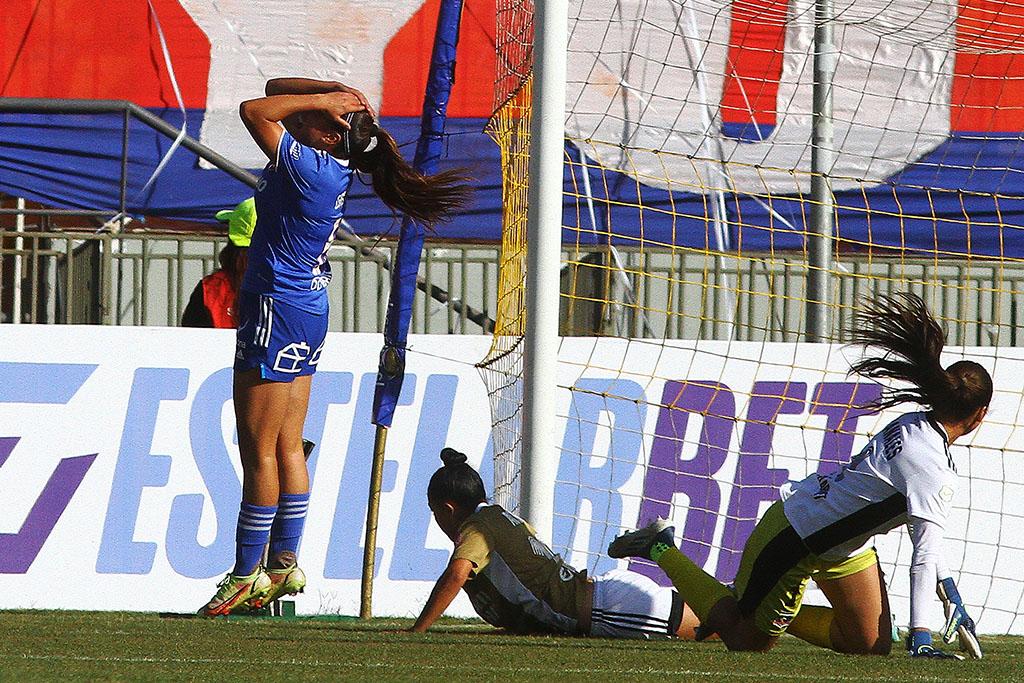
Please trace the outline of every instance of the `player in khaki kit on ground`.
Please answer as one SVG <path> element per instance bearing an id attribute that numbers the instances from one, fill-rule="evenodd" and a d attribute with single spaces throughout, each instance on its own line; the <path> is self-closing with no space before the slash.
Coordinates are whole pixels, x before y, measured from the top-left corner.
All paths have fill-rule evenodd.
<path id="1" fill-rule="evenodd" d="M 697 619 L 681 600 L 678 593 L 636 573 L 615 570 L 592 578 L 568 565 L 535 535 L 533 528 L 498 505 L 488 504 L 482 480 L 463 454 L 447 447 L 440 453 L 444 465 L 433 474 L 428 486 L 428 503 L 438 525 L 456 545 L 448 566 L 437 582 L 412 631 L 424 632 L 437 620 L 462 588 L 466 591 L 477 614 L 491 625 L 519 634 L 553 633 L 621 638 L 667 638 L 676 636 L 693 640 Z"/>
<path id="2" fill-rule="evenodd" d="M 981 425 L 994 390 L 989 373 L 977 362 L 961 360 L 944 369 L 939 360 L 946 336 L 918 296 L 905 294 L 875 299 L 859 317 L 852 336 L 855 344 L 884 352 L 854 363 L 851 370 L 867 377 L 891 379 L 911 385 L 907 388 L 887 390 L 875 407 L 880 409 L 910 402 L 929 407 L 926 411 L 907 413 L 889 423 L 839 472 L 826 476 L 815 474 L 782 490 L 782 499 L 769 507 L 746 543 L 734 587 L 723 586 L 676 549 L 672 528 L 664 519 L 619 537 L 608 547 L 611 557 L 637 556 L 656 561 L 701 619 L 700 633 L 718 633 L 729 649 L 767 651 L 785 631 L 811 643 L 845 653 L 888 654 L 891 648 L 891 625 L 886 588 L 871 538 L 907 523 L 913 543 L 909 650 L 914 657 L 954 658 L 933 646 L 925 609 L 933 590 L 945 602 L 948 619 L 942 635 L 948 643 L 959 633 L 961 647 L 975 657 L 981 657 L 974 627 L 942 558 L 943 531 L 957 489 L 957 475 L 948 446 Z M 833 607 L 800 607 L 807 579 L 814 578 Z"/>

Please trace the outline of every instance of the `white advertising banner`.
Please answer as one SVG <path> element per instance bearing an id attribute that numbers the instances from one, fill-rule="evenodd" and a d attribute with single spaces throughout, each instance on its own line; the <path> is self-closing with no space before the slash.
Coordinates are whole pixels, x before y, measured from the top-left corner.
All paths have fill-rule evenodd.
<path id="1" fill-rule="evenodd" d="M 241 478 L 231 400 L 231 366 L 235 339 L 232 331 L 155 328 L 0 325 L 0 573 L 5 587 L 0 607 L 194 612 L 211 596 L 218 579 L 232 567 Z M 412 359 L 394 427 L 389 435 L 381 508 L 375 612 L 382 615 L 412 615 L 421 605 L 450 554 L 450 542 L 431 521 L 424 490 L 444 445 L 463 449 L 476 465 L 487 450 L 490 420 L 486 393 L 473 362 L 486 354 L 489 338 L 467 337 L 414 337 L 411 345 L 423 354 Z M 357 613 L 367 492 L 374 436 L 370 415 L 381 336 L 331 334 L 314 382 L 304 435 L 318 444 L 309 461 L 312 483 L 309 514 L 300 555 L 310 586 L 295 600 L 298 613 Z M 459 599 L 457 613 L 472 615 L 470 604 Z"/>
<path id="2" fill-rule="evenodd" d="M 232 562 L 241 481 L 231 400 L 232 332 L 148 327 L 0 326 L 0 540 L 1 608 L 50 608 L 189 612 L 204 604 Z M 720 579 L 731 580 L 744 540 L 782 482 L 841 467 L 887 419 L 851 407 L 877 396 L 878 387 L 847 376 L 848 359 L 838 347 L 786 344 L 655 342 L 579 338 L 562 341 L 559 370 L 559 460 L 555 494 L 555 545 L 574 565 L 597 573 L 629 566 L 602 553 L 619 530 L 660 515 L 674 518 L 683 550 Z M 474 363 L 487 353 L 489 337 L 415 335 L 410 338 L 407 381 L 389 438 L 383 486 L 374 610 L 378 615 L 415 616 L 447 562 L 452 545 L 431 520 L 424 492 L 443 445 L 463 450 L 491 484 L 490 412 L 486 392 Z M 305 436 L 318 444 L 310 459 L 311 507 L 299 556 L 310 583 L 296 603 L 298 613 L 357 613 L 363 533 L 373 436 L 370 414 L 381 336 L 331 333 L 314 379 Z M 948 530 L 948 561 L 982 632 L 1023 632 L 1021 565 L 1024 561 L 1024 518 L 1015 503 L 1024 491 L 1019 422 L 1024 354 L 1016 349 L 951 350 L 977 360 L 992 371 L 998 388 L 987 423 L 952 449 L 962 482 Z M 877 539 L 898 623 L 906 623 L 909 545 L 903 532 Z M 461 595 L 449 613 L 470 616 L 472 607 Z M 665 582 L 656 568 L 631 566 Z"/>

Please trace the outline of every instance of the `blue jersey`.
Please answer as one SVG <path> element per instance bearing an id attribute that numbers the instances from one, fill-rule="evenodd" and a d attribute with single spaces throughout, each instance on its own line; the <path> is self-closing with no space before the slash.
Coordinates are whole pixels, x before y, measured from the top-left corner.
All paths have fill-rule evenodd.
<path id="1" fill-rule="evenodd" d="M 300 144 L 285 130 L 279 143 L 276 162 L 266 165 L 255 196 L 257 221 L 249 250 L 248 265 L 242 284 L 242 290 L 277 298 L 307 312 L 324 313 L 327 309 L 326 288 L 332 277 L 327 255 L 344 212 L 344 202 L 353 174 L 346 163 L 325 152 Z"/>

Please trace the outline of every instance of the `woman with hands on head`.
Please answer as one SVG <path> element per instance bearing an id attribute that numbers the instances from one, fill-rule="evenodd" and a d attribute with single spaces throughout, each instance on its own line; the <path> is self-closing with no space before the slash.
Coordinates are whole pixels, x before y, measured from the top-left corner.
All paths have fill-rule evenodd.
<path id="1" fill-rule="evenodd" d="M 328 253 L 345 212 L 346 196 L 355 171 L 369 174 L 375 193 L 393 210 L 429 226 L 451 219 L 469 198 L 469 188 L 458 170 L 427 176 L 419 173 L 403 159 L 393 138 L 375 122 L 373 112 L 363 93 L 338 82 L 286 77 L 267 82 L 266 96 L 240 103 L 240 117 L 255 142 L 269 159 L 255 194 L 257 220 L 238 302 L 239 325 L 234 366 L 233 396 L 243 474 L 242 499 L 237 528 L 235 565 L 200 612 L 212 617 L 261 607 L 284 595 L 302 591 L 306 580 L 295 559 L 309 501 L 309 479 L 301 440 L 313 376 L 320 358 L 328 326 L 328 285 L 332 277 Z M 269 540 L 268 566 L 261 566 L 262 552 Z"/>

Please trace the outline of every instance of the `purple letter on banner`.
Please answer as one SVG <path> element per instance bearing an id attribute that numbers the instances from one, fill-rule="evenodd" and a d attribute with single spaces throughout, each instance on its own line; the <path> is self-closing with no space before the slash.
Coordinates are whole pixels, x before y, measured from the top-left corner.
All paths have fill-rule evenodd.
<path id="1" fill-rule="evenodd" d="M 779 414 L 799 414 L 803 412 L 807 390 L 806 382 L 756 382 L 753 387 L 745 422 L 733 488 L 725 524 L 716 576 L 721 581 L 731 581 L 735 576 L 743 548 L 757 520 L 760 502 L 777 500 L 779 487 L 787 480 L 788 470 L 770 469 L 768 465 L 776 419 Z"/>
<path id="2" fill-rule="evenodd" d="M 673 497 L 677 493 L 686 494 L 688 501 L 688 510 L 680 550 L 701 567 L 706 562 L 715 531 L 721 496 L 719 484 L 713 478 L 725 461 L 730 444 L 735 414 L 735 400 L 729 387 L 716 381 L 670 381 L 665 384 L 648 468 L 646 473 L 638 523 L 642 525 L 659 516 L 668 517 L 671 513 Z M 689 413 L 698 413 L 704 418 L 696 454 L 690 460 L 681 459 Z M 630 562 L 630 569 L 646 575 L 666 586 L 668 581 L 664 573 L 648 564 L 642 564 L 635 561 Z"/>
<path id="3" fill-rule="evenodd" d="M 23 573 L 27 572 L 76 492 L 98 454 L 61 458 L 17 533 L 0 533 L 0 573 Z M 69 403 L 97 366 L 81 364 L 0 362 L 0 403 L 23 403 L 61 405 Z M 0 436 L 0 468 L 4 464 L 20 440 L 18 436 Z"/>
<path id="4" fill-rule="evenodd" d="M 814 415 L 823 414 L 827 416 L 826 430 L 821 450 L 818 473 L 824 475 L 835 472 L 850 460 L 857 421 L 859 417 L 872 412 L 858 407 L 878 399 L 881 394 L 881 387 L 876 384 L 861 384 L 850 382 L 824 382 L 817 385 L 813 392 L 809 412 Z"/>
<path id="5" fill-rule="evenodd" d="M 32 564 L 96 458 L 96 454 L 61 459 L 37 500 L 32 507 L 17 533 L 0 533 L 0 574 L 26 573 Z M 21 437 L 0 437 L 0 467 L 4 464 Z"/>

